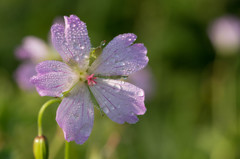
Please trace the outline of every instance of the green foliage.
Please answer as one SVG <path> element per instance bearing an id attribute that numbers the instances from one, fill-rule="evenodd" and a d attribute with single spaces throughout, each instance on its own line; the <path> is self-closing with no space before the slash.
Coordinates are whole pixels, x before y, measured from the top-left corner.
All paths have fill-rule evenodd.
<path id="1" fill-rule="evenodd" d="M 148 48 L 149 66 L 153 73 L 155 84 L 155 94 L 150 98 L 146 99 L 147 112 L 144 116 L 140 116 L 139 122 L 134 125 L 120 125 L 101 115 L 99 111 L 95 111 L 95 118 L 93 130 L 89 139 L 85 144 L 81 146 L 71 142 L 70 158 L 105 159 L 123 159 L 127 158 L 148 159 L 154 158 L 169 159 L 235 159 L 240 158 L 239 148 L 240 144 L 239 120 L 240 102 L 240 70 L 238 53 L 231 58 L 217 57 L 213 48 L 207 36 L 207 29 L 210 22 L 216 18 L 225 14 L 234 14 L 240 18 L 240 2 L 235 0 L 113 0 L 90 0 L 86 1 L 76 0 L 39 0 L 35 1 L 25 0 L 1 0 L 0 5 L 0 18 L 1 22 L 0 29 L 0 81 L 1 85 L 0 94 L 0 159 L 20 159 L 33 158 L 32 149 L 32 140 L 37 134 L 37 114 L 42 104 L 49 98 L 39 96 L 35 91 L 26 93 L 18 88 L 13 75 L 20 62 L 15 59 L 14 51 L 24 37 L 28 35 L 38 36 L 48 42 L 48 35 L 54 19 L 60 16 L 75 14 L 86 23 L 93 46 L 98 46 L 101 41 L 106 39 L 107 43 L 115 36 L 122 33 L 133 32 L 138 36 L 137 42 L 142 42 Z M 63 158 L 64 146 L 63 134 L 55 122 L 56 107 L 51 107 L 44 113 L 43 124 L 45 135 L 49 140 L 49 158 Z"/>

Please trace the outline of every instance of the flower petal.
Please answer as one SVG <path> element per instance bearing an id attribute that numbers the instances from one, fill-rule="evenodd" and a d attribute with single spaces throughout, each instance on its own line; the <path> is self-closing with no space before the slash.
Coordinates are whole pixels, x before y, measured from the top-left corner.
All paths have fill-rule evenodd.
<path id="1" fill-rule="evenodd" d="M 68 65 L 64 63 L 56 61 L 45 61 L 43 62 L 42 62 L 36 66 L 36 70 L 38 73 L 37 75 L 31 78 L 31 83 L 35 85 L 38 92 L 41 96 L 47 96 L 60 97 L 62 93 L 69 90 L 78 80 L 78 75 L 74 73 Z"/>
<path id="2" fill-rule="evenodd" d="M 90 40 L 89 40 L 87 28 L 85 23 L 80 20 L 77 16 L 73 15 L 69 16 L 71 17 L 64 16 L 65 22 L 65 34 L 66 40 L 68 44 L 70 50 L 73 55 L 74 60 L 78 62 L 80 68 L 85 68 L 88 66 L 89 60 L 88 62 L 91 47 Z"/>
<path id="3" fill-rule="evenodd" d="M 31 62 L 38 62 L 43 60 L 46 59 L 48 53 L 49 53 L 47 44 L 42 40 L 36 37 L 32 36 L 28 36 L 24 38 L 23 43 L 21 46 L 16 49 L 15 53 L 17 57 L 17 58 L 22 59 L 29 59 L 33 61 Z"/>
<path id="4" fill-rule="evenodd" d="M 91 46 L 86 26 L 84 22 L 80 21 L 80 20 L 77 16 L 73 15 L 69 16 L 71 17 L 64 17 L 65 21 L 65 28 L 63 25 L 59 24 L 54 24 L 51 29 L 52 41 L 53 44 L 57 51 L 58 51 L 65 62 L 70 62 L 74 61 L 78 63 L 80 68 L 84 69 L 88 69 L 87 68 L 89 61 L 89 57 Z"/>
<path id="5" fill-rule="evenodd" d="M 144 98 L 145 98 L 143 90 L 129 83 L 123 81 L 108 79 L 103 79 L 99 78 L 95 80 L 97 84 L 90 87 L 91 90 L 96 99 L 100 106 L 109 118 L 114 121 L 118 123 L 122 124 L 125 122 L 131 123 L 135 123 L 139 120 L 138 119 L 136 115 L 142 115 L 146 112 L 146 108 L 144 104 Z"/>
<path id="6" fill-rule="evenodd" d="M 94 118 L 94 110 L 92 102 L 91 103 L 90 93 L 86 85 L 82 84 L 83 85 L 78 85 L 71 91 L 69 96 L 65 97 L 58 108 L 56 118 L 56 120 L 60 127 L 63 129 L 65 138 L 68 142 L 73 141 L 74 141 L 78 144 L 83 144 L 88 138 L 89 137 L 92 130 Z"/>
<path id="7" fill-rule="evenodd" d="M 119 75 L 126 76 L 143 68 L 147 65 L 148 61 L 149 61 L 147 55 L 146 57 L 147 51 L 147 50 L 143 44 L 138 43 L 131 45 L 136 39 L 136 35 L 129 33 L 127 34 L 123 34 L 116 37 L 111 41 L 109 43 L 103 50 L 102 54 L 95 60 L 89 69 L 89 72 L 94 74 L 106 76 L 114 76 Z"/>
<path id="8" fill-rule="evenodd" d="M 36 71 L 41 74 L 43 74 L 51 72 L 60 72 L 71 73 L 72 71 L 72 69 L 66 64 L 62 62 L 58 61 L 46 61 L 39 63 L 36 67 Z"/>
<path id="9" fill-rule="evenodd" d="M 29 90 L 34 89 L 34 85 L 30 82 L 30 78 L 37 74 L 35 70 L 35 65 L 32 63 L 25 63 L 21 65 L 20 65 L 16 71 L 15 74 L 16 81 L 21 89 L 25 90 Z"/>
<path id="10" fill-rule="evenodd" d="M 68 47 L 68 45 L 65 38 L 64 27 L 63 25 L 59 24 L 54 24 L 51 28 L 51 35 L 52 43 L 55 48 L 59 53 L 63 60 L 63 61 L 68 62 L 73 56 L 73 55 L 70 51 Z"/>
<path id="11" fill-rule="evenodd" d="M 150 99 L 154 96 L 155 92 L 156 85 L 156 81 L 153 79 L 155 79 L 151 70 L 150 67 L 147 67 L 143 69 L 128 76 L 127 81 L 128 81 L 138 87 L 143 89 L 145 93 L 145 97 L 149 100 Z"/>

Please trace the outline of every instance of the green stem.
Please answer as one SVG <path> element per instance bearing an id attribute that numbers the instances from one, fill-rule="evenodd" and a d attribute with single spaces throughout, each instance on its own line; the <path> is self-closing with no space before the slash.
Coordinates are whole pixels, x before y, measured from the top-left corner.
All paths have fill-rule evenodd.
<path id="1" fill-rule="evenodd" d="M 50 100 L 43 104 L 43 105 L 39 111 L 38 116 L 38 136 L 42 136 L 42 117 L 45 110 L 48 106 L 54 103 L 62 101 L 59 99 L 52 99 Z"/>
<path id="2" fill-rule="evenodd" d="M 69 159 L 69 152 L 70 142 L 66 141 L 65 142 L 65 159 Z"/>

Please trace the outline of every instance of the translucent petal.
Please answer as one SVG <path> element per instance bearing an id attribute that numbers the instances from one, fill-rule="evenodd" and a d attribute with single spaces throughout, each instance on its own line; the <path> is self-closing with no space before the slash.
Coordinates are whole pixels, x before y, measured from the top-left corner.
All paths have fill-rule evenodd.
<path id="1" fill-rule="evenodd" d="M 78 85 L 71 91 L 69 96 L 65 97 L 58 108 L 56 118 L 56 120 L 60 127 L 63 129 L 65 138 L 68 142 L 70 141 L 74 141 L 78 144 L 83 144 L 88 138 L 89 137 L 92 130 L 94 118 L 94 111 L 93 104 L 92 104 L 89 91 L 86 85 L 82 84 L 83 85 Z"/>
<path id="2" fill-rule="evenodd" d="M 69 16 L 71 17 L 64 17 L 65 21 L 65 34 L 66 40 L 68 44 L 69 49 L 73 55 L 74 60 L 78 62 L 80 68 L 85 68 L 88 66 L 89 60 L 88 61 L 91 47 L 90 40 L 89 40 L 87 28 L 85 23 L 80 20 L 77 16 L 73 15 Z"/>
<path id="3" fill-rule="evenodd" d="M 38 92 L 41 96 L 47 96 L 60 97 L 63 92 L 67 91 L 76 83 L 77 83 L 79 77 L 76 73 L 72 71 L 70 67 L 64 63 L 56 61 L 45 61 L 37 65 L 36 69 L 38 73 L 37 75 L 31 78 L 31 83 L 35 85 Z"/>
<path id="4" fill-rule="evenodd" d="M 65 38 L 64 27 L 63 25 L 59 24 L 54 24 L 51 28 L 51 33 L 52 43 L 56 50 L 57 50 L 64 61 L 67 62 L 72 58 L 73 58 L 73 53 L 71 53 L 68 47 L 68 45 Z"/>
<path id="5" fill-rule="evenodd" d="M 97 84 L 90 87 L 91 90 L 97 101 L 102 109 L 109 118 L 114 121 L 118 123 L 122 124 L 125 122 L 131 123 L 135 123 L 139 120 L 138 119 L 136 115 L 142 115 L 145 113 L 146 109 L 144 104 L 144 100 L 145 96 L 143 90 L 129 83 L 117 80 L 107 79 L 103 79 L 99 78 L 95 80 Z"/>
<path id="6" fill-rule="evenodd" d="M 83 69 L 87 69 L 87 68 L 89 61 L 89 57 L 91 45 L 90 42 L 88 35 L 87 29 L 85 23 L 81 21 L 80 20 L 77 16 L 72 15 L 69 17 L 64 17 L 65 21 L 65 27 L 62 25 L 58 24 L 54 24 L 51 29 L 52 41 L 53 44 L 57 51 L 58 51 L 65 62 L 70 63 L 74 62 L 78 63 L 80 68 Z"/>
<path id="7" fill-rule="evenodd" d="M 143 69 L 134 73 L 129 76 L 128 75 L 127 81 L 128 81 L 138 87 L 143 89 L 145 93 L 145 96 L 148 100 L 152 98 L 156 92 L 155 91 L 156 86 L 156 82 L 150 67 L 147 67 Z"/>
<path id="8" fill-rule="evenodd" d="M 26 90 L 32 90 L 34 89 L 34 85 L 30 82 L 30 78 L 37 74 L 35 70 L 35 65 L 32 63 L 25 63 L 21 65 L 20 65 L 16 71 L 15 74 L 16 81 L 21 89 Z"/>
<path id="9" fill-rule="evenodd" d="M 47 44 L 42 40 L 33 36 L 28 36 L 24 38 L 23 43 L 20 47 L 17 48 L 15 52 L 16 56 L 20 59 L 29 59 L 34 62 L 38 62 L 43 60 L 46 59 L 46 58 L 48 54 L 49 53 Z"/>
<path id="10" fill-rule="evenodd" d="M 60 72 L 71 73 L 72 71 L 72 69 L 66 64 L 62 62 L 58 61 L 46 61 L 39 63 L 36 67 L 36 71 L 41 74 L 47 73 L 50 72 Z"/>
<path id="11" fill-rule="evenodd" d="M 146 66 L 149 60 L 147 56 L 146 57 L 147 51 L 147 50 L 143 44 L 137 43 L 132 45 L 132 43 L 136 40 L 136 36 L 133 34 L 129 33 L 127 34 L 123 34 L 116 37 L 111 41 L 109 43 L 103 50 L 102 54 L 95 60 L 89 69 L 89 72 L 98 75 L 108 76 L 112 76 L 119 75 L 126 76 L 143 68 Z"/>

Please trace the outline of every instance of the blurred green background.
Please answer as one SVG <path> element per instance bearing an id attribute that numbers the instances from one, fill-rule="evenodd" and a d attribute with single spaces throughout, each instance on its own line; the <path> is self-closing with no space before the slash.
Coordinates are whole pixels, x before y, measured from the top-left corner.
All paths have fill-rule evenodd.
<path id="1" fill-rule="evenodd" d="M 15 58 L 14 53 L 15 48 L 22 43 L 24 37 L 30 35 L 36 36 L 47 41 L 50 28 L 55 18 L 61 16 L 75 14 L 87 24 L 89 34 L 93 46 L 98 46 L 102 40 L 110 41 L 116 35 L 129 32 L 135 33 L 138 37 L 137 42 L 144 43 L 148 50 L 149 64 L 155 83 L 155 95 L 146 100 L 147 113 L 140 117 L 140 121 L 134 125 L 125 124 L 121 125 L 113 122 L 105 116 L 101 117 L 99 111 L 95 111 L 95 121 L 92 133 L 88 141 L 83 145 L 78 145 L 71 141 L 70 158 L 103 159 L 107 158 L 114 159 L 217 159 L 240 159 L 240 74 L 239 55 L 235 54 L 229 57 L 217 56 L 216 52 L 207 35 L 207 28 L 214 19 L 226 14 L 230 14 L 240 17 L 240 1 L 236 0 L 100 0 L 18 0 L 0 0 L 0 7 L 0 146 L 0 159 L 27 159 L 33 158 L 32 149 L 32 142 L 37 133 L 37 113 L 43 103 L 49 98 L 40 96 L 35 92 L 27 92 L 20 90 L 15 82 L 13 74 L 21 62 Z M 48 137 L 50 145 L 50 158 L 63 158 L 64 152 L 64 142 L 62 133 L 55 121 L 55 116 L 57 104 L 50 106 L 44 115 L 44 133 Z"/>

